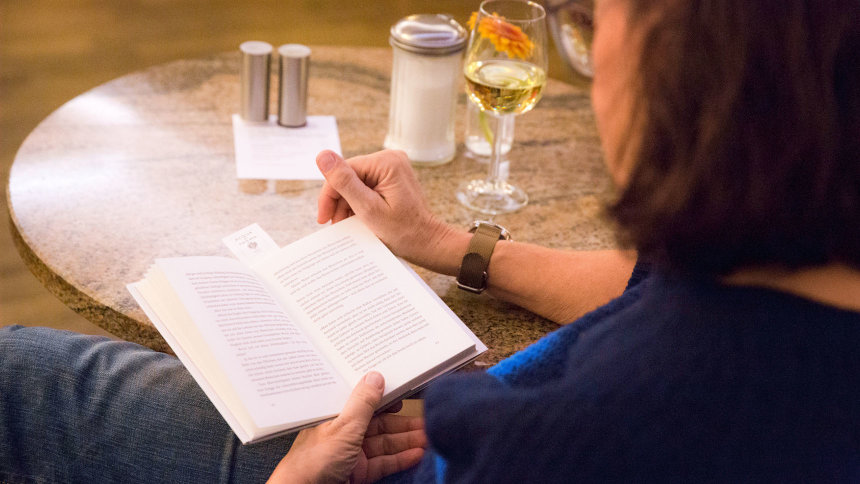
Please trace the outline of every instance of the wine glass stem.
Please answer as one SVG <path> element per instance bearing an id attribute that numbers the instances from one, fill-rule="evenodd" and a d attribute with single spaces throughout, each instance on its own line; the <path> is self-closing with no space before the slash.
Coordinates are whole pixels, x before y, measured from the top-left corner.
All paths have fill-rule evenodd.
<path id="1" fill-rule="evenodd" d="M 501 170 L 501 163 L 503 148 L 502 148 L 504 139 L 508 136 L 507 127 L 509 123 L 505 122 L 508 115 L 495 114 L 492 118 L 495 118 L 495 127 L 493 139 L 492 152 L 489 167 L 488 181 L 496 184 L 507 181 L 507 171 Z"/>

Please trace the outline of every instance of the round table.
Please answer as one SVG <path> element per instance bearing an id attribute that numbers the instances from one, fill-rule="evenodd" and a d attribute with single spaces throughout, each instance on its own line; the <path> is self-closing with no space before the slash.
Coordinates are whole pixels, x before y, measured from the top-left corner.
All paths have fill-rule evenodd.
<path id="1" fill-rule="evenodd" d="M 72 99 L 44 120 L 23 143 L 10 170 L 8 195 L 14 241 L 26 263 L 46 287 L 75 311 L 117 336 L 169 353 L 169 348 L 127 291 L 125 284 L 139 280 L 157 257 L 230 254 L 221 242 L 222 237 L 257 221 L 281 246 L 321 228 L 316 223 L 316 201 L 321 182 L 248 180 L 236 179 L 231 114 L 238 112 L 240 55 L 236 52 L 200 59 L 177 61 L 120 77 Z M 603 162 L 587 90 L 550 79 L 544 97 L 533 111 L 517 118 L 515 145 L 510 154 L 510 178 L 529 193 L 530 204 L 517 213 L 496 216 L 493 220 L 508 227 L 516 239 L 560 248 L 593 249 L 616 245 L 611 229 L 600 217 L 600 207 L 612 190 Z M 391 61 L 390 48 L 313 47 L 309 85 L 308 114 L 336 116 L 345 157 L 379 151 L 387 131 Z M 488 366 L 524 347 L 557 327 L 554 323 L 483 294 L 478 296 L 458 290 L 452 278 L 419 269 L 419 273 L 490 349 L 475 365 Z M 448 222 L 465 226 L 480 216 L 459 205 L 453 194 L 459 181 L 484 174 L 487 167 L 463 155 L 462 139 L 465 95 L 458 102 L 458 156 L 448 165 L 415 169 L 433 211 Z M 270 112 L 276 112 L 276 83 L 273 74 Z"/>

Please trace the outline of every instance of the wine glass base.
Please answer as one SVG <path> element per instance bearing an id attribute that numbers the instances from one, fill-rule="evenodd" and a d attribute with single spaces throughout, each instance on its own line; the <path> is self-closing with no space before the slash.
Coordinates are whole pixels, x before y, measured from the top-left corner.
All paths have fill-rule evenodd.
<path id="1" fill-rule="evenodd" d="M 456 193 L 457 199 L 467 207 L 478 212 L 491 215 L 514 212 L 525 206 L 528 202 L 528 196 L 523 190 L 504 181 L 472 180 L 461 184 Z"/>

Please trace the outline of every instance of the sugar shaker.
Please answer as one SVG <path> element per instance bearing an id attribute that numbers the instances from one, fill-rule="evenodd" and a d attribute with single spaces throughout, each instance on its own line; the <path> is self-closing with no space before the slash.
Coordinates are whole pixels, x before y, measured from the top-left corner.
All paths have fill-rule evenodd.
<path id="1" fill-rule="evenodd" d="M 462 56 L 467 40 L 467 31 L 450 16 L 441 14 L 418 14 L 406 17 L 397 22 L 390 30 L 390 41 L 393 51 L 393 62 L 389 119 L 389 130 L 384 142 L 386 148 L 404 150 L 414 165 L 437 165 L 452 161 L 456 151 L 454 132 L 454 114 L 462 76 Z"/>

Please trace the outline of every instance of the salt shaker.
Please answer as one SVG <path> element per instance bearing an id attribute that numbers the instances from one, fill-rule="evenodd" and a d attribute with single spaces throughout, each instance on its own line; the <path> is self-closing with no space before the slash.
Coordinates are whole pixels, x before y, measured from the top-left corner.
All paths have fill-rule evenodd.
<path id="1" fill-rule="evenodd" d="M 452 161 L 456 151 L 454 132 L 454 113 L 462 76 L 462 54 L 467 41 L 467 31 L 450 16 L 439 14 L 418 14 L 403 18 L 391 28 L 390 40 L 393 50 L 389 128 L 384 144 L 386 148 L 404 150 L 414 165 L 437 165 Z"/>
<path id="2" fill-rule="evenodd" d="M 300 127 L 306 125 L 308 75 L 311 50 L 306 46 L 299 44 L 286 44 L 278 47 L 279 61 L 279 77 L 280 83 L 278 101 L 279 108 L 278 115 L 278 122 L 281 126 L 290 127 Z"/>
<path id="3" fill-rule="evenodd" d="M 268 122 L 269 102 L 269 87 L 270 59 L 272 48 L 270 44 L 260 41 L 247 41 L 240 45 L 242 56 L 241 93 L 241 116 L 244 120 L 252 122 Z"/>

